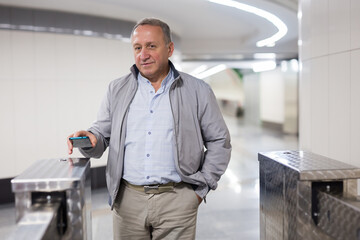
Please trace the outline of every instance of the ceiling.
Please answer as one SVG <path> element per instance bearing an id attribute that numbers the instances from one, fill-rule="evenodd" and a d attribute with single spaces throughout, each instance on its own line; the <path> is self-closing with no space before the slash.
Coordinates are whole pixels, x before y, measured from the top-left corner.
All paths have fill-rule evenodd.
<path id="1" fill-rule="evenodd" d="M 0 4 L 53 10 L 57 10 L 130 20 L 135 22 L 144 17 L 156 17 L 162 19 L 169 24 L 173 32 L 180 37 L 180 46 L 177 46 L 181 55 L 182 60 L 186 62 L 236 62 L 241 65 L 254 60 L 254 53 L 275 53 L 278 60 L 297 58 L 298 54 L 297 40 L 298 36 L 297 11 L 297 0 L 235 0 L 238 2 L 245 3 L 269 12 L 275 15 L 285 23 L 288 29 L 287 34 L 272 47 L 257 47 L 256 42 L 274 35 L 278 30 L 272 23 L 254 14 L 230 7 L 221 5 L 205 0 L 111 0 L 64 0 L 60 1 L 52 0 L 0 0 Z M 260 58 L 266 59 L 266 55 Z"/>

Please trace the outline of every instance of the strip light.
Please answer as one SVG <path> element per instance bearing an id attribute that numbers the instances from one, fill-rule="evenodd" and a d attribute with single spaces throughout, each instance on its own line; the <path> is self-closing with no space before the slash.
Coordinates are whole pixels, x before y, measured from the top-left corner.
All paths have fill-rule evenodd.
<path id="1" fill-rule="evenodd" d="M 194 76 L 200 79 L 203 79 L 210 76 L 222 71 L 226 69 L 227 68 L 225 64 L 222 64 L 218 65 L 207 70 L 196 75 Z"/>
<path id="2" fill-rule="evenodd" d="M 203 72 L 208 68 L 207 65 L 202 65 L 198 67 L 189 74 L 191 75 L 197 75 Z"/>
<path id="3" fill-rule="evenodd" d="M 278 27 L 278 32 L 272 36 L 268 38 L 258 41 L 256 44 L 257 47 L 271 47 L 275 46 L 275 42 L 279 40 L 285 36 L 288 30 L 286 24 L 273 14 L 261 9 L 245 4 L 232 0 L 207 0 L 210 2 L 230 7 L 236 8 L 240 10 L 255 14 L 256 15 L 266 19 L 267 20 L 274 24 L 277 29 Z"/>

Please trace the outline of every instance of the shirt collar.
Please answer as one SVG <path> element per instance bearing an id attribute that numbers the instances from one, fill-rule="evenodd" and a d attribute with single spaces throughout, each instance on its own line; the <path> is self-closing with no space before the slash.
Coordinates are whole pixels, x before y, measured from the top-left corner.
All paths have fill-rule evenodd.
<path id="1" fill-rule="evenodd" d="M 166 77 L 162 80 L 161 87 L 165 89 L 168 83 L 173 81 L 174 79 L 174 73 L 171 67 Z M 138 76 L 137 78 L 139 82 L 144 83 L 150 82 L 149 81 L 149 80 L 143 76 L 142 76 L 140 72 L 138 72 Z"/>
<path id="2" fill-rule="evenodd" d="M 169 65 L 172 71 L 173 71 L 174 79 L 178 79 L 180 76 L 179 72 L 176 69 L 172 62 L 169 59 Z M 139 72 L 139 71 L 137 67 L 136 68 L 136 64 L 132 64 L 134 65 L 130 68 L 131 73 L 135 76 L 135 78 L 136 80 Z"/>

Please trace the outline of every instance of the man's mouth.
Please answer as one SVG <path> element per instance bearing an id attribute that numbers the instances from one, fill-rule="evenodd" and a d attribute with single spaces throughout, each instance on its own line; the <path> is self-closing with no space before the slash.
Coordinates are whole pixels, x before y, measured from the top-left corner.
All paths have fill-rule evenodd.
<path id="1" fill-rule="evenodd" d="M 141 63 L 142 66 L 147 66 L 152 64 L 154 62 L 148 62 L 144 63 Z"/>

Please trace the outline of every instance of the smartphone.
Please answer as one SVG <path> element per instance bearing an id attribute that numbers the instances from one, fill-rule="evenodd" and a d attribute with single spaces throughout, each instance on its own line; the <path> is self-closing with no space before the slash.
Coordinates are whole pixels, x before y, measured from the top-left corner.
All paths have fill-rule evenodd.
<path id="1" fill-rule="evenodd" d="M 72 141 L 73 147 L 78 148 L 83 148 L 92 147 L 91 142 L 89 138 L 90 137 L 84 136 L 86 137 L 70 137 L 69 139 Z"/>

